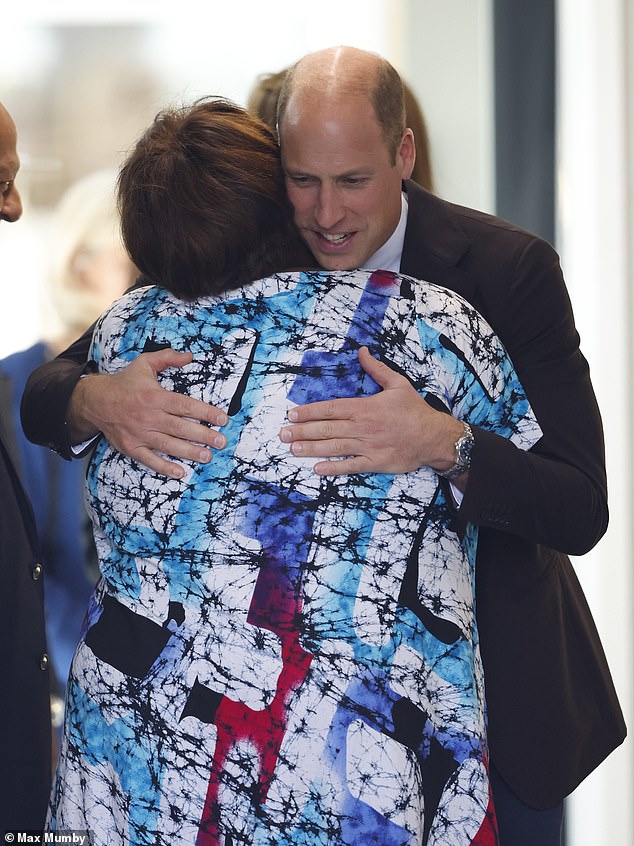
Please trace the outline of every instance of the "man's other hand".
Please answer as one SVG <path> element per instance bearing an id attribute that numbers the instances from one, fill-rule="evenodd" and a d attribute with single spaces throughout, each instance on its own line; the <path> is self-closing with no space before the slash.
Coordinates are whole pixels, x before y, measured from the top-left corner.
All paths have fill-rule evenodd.
<path id="1" fill-rule="evenodd" d="M 321 401 L 294 408 L 289 413 L 290 426 L 283 427 L 280 432 L 281 441 L 289 444 L 294 455 L 327 459 L 317 463 L 314 469 L 317 474 L 330 476 L 365 472 L 396 473 L 409 472 L 426 465 L 438 470 L 448 469 L 455 461 L 455 442 L 462 432 L 462 424 L 454 418 L 431 407 L 417 392 L 406 378 L 372 356 L 366 347 L 359 349 L 359 360 L 362 367 L 383 390 L 368 397 Z"/>
<path id="2" fill-rule="evenodd" d="M 192 354 L 166 349 L 142 354 L 125 368 L 111 375 L 89 375 L 81 379 L 73 392 L 67 416 L 71 442 L 77 443 L 101 432 L 114 448 L 160 474 L 174 478 L 181 478 L 184 472 L 181 466 L 162 457 L 159 453 L 172 457 L 206 463 L 212 458 L 212 449 L 222 449 L 226 443 L 224 435 L 206 425 L 221 426 L 227 423 L 226 412 L 199 400 L 166 390 L 157 382 L 157 374 L 168 367 L 182 367 L 192 362 Z"/>

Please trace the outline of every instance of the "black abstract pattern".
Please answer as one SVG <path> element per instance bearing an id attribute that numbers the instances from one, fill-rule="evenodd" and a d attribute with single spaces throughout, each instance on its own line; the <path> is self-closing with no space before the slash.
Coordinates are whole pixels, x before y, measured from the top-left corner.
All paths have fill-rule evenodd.
<path id="1" fill-rule="evenodd" d="M 217 298 L 184 304 L 160 288 L 145 288 L 120 299 L 98 323 L 92 349 L 101 372 L 117 371 L 144 349 L 168 345 L 194 353 L 192 365 L 160 374 L 164 385 L 228 410 L 227 445 L 208 465 L 187 464 L 183 480 L 165 480 L 100 441 L 90 465 L 86 490 L 102 571 L 69 679 L 65 732 L 51 808 L 51 828 L 93 830 L 97 844 L 210 844 L 385 846 L 400 844 L 496 844 L 495 818 L 489 793 L 484 694 L 474 610 L 475 527 L 456 520 L 448 486 L 428 468 L 404 475 L 370 474 L 323 478 L 312 472 L 313 460 L 294 457 L 277 436 L 290 407 L 320 399 L 371 395 L 380 389 L 360 367 L 356 353 L 362 344 L 402 373 L 435 406 L 529 449 L 542 434 L 502 345 L 479 315 L 463 299 L 439 287 L 386 272 L 297 273 L 275 276 Z"/>

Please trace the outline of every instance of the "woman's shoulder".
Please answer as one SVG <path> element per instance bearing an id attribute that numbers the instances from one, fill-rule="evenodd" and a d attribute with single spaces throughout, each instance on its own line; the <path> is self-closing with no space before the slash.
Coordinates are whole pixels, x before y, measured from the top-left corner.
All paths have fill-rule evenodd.
<path id="1" fill-rule="evenodd" d="M 97 323 L 102 324 L 110 320 L 117 320 L 131 317 L 140 309 L 146 310 L 148 306 L 153 304 L 157 299 L 161 299 L 161 289 L 157 286 L 149 284 L 142 287 L 136 287 L 129 290 L 113 301 L 100 317 Z"/>

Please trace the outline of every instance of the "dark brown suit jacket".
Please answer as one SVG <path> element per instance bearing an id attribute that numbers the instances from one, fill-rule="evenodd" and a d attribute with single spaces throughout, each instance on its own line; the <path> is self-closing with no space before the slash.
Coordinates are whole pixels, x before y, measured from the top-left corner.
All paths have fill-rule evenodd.
<path id="1" fill-rule="evenodd" d="M 409 215 L 400 271 L 447 287 L 466 297 L 484 316 L 506 345 L 545 435 L 529 454 L 492 433 L 476 430 L 476 449 L 460 514 L 481 527 L 477 567 L 477 612 L 485 671 L 491 759 L 516 794 L 533 807 L 547 807 L 560 801 L 625 738 L 626 728 L 592 616 L 566 554 L 582 554 L 594 546 L 606 530 L 608 518 L 602 426 L 587 367 L 580 352 L 572 312 L 555 251 L 543 241 L 499 219 L 448 203 L 408 182 Z M 90 331 L 58 359 L 33 373 L 23 399 L 23 423 L 28 437 L 70 456 L 63 420 L 68 399 L 85 365 L 90 339 Z"/>
<path id="2" fill-rule="evenodd" d="M 626 728 L 596 627 L 568 555 L 582 555 L 596 544 L 607 528 L 608 512 L 602 424 L 556 252 L 546 242 L 502 220 L 445 202 L 408 182 L 409 214 L 400 271 L 444 286 L 462 295 L 485 317 L 505 345 L 545 435 L 528 454 L 497 435 L 476 429 L 476 445 L 460 515 L 480 526 L 476 574 L 476 607 L 485 672 L 491 760 L 516 794 L 532 807 L 549 807 L 568 794 L 625 738 Z"/>
<path id="3" fill-rule="evenodd" d="M 43 829 L 51 782 L 51 754 L 50 691 L 49 671 L 47 667 L 43 601 L 43 572 L 38 560 L 36 531 L 31 509 L 10 457 L 0 417 L 0 670 L 2 681 L 2 691 L 0 699 L 0 832 L 10 829 Z M 3 384 L 0 380 L 0 403 L 3 395 Z"/>

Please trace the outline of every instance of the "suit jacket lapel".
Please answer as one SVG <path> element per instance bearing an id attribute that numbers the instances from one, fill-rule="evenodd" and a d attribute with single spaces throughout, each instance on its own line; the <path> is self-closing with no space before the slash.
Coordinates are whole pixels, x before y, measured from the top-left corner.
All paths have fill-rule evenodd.
<path id="1" fill-rule="evenodd" d="M 469 250 L 471 244 L 458 219 L 451 211 L 451 205 L 408 180 L 405 184 L 408 201 L 408 218 L 400 269 L 402 273 L 447 287 L 472 303 L 477 285 L 476 279 L 461 269 L 458 264 Z"/>

